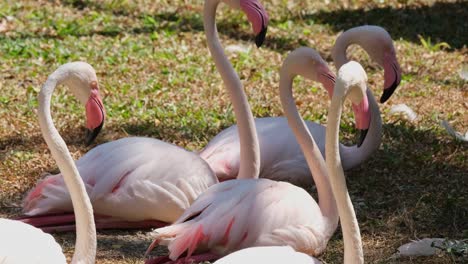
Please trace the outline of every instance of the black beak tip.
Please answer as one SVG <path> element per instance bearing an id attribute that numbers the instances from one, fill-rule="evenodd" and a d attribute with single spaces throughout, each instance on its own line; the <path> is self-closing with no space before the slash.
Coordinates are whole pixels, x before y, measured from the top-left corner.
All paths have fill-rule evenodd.
<path id="1" fill-rule="evenodd" d="M 391 96 L 396 89 L 398 87 L 399 83 L 397 79 L 395 79 L 395 80 L 391 86 L 387 88 L 385 88 L 383 93 L 380 99 L 380 103 L 385 103 Z"/>
<path id="2" fill-rule="evenodd" d="M 255 43 L 258 48 L 260 48 L 262 45 L 265 39 L 267 31 L 267 27 L 263 27 L 261 32 L 255 37 Z"/>
<path id="3" fill-rule="evenodd" d="M 100 132 L 103 126 L 103 122 L 102 121 L 101 125 L 96 128 L 92 130 L 88 129 L 86 131 L 85 139 L 85 143 L 87 147 L 92 144 Z"/>
<path id="4" fill-rule="evenodd" d="M 367 135 L 368 131 L 368 129 L 359 129 L 357 141 L 357 146 L 360 147 L 363 143 Z"/>

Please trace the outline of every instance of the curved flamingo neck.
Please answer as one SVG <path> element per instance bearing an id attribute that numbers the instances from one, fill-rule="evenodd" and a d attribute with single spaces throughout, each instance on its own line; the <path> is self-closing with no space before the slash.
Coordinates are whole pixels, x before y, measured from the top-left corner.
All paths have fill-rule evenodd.
<path id="1" fill-rule="evenodd" d="M 339 150 L 339 127 L 344 99 L 343 89 L 335 89 L 332 99 L 327 120 L 328 120 L 326 131 L 326 162 L 328 170 L 330 174 L 330 182 L 337 204 L 343 233 L 344 245 L 344 263 L 364 263 L 361 236 L 355 212 L 349 195 L 343 170 Z M 337 81 L 335 86 L 343 85 L 341 82 Z"/>
<path id="2" fill-rule="evenodd" d="M 354 44 L 358 45 L 365 50 L 372 60 L 376 61 L 379 65 L 383 66 L 383 57 L 377 55 L 379 50 L 383 49 L 387 44 L 385 40 L 387 36 L 382 36 L 384 31 L 376 29 L 381 27 L 371 26 L 361 26 L 354 28 L 350 29 L 344 32 L 338 37 L 334 46 L 332 50 L 332 57 L 336 67 L 338 71 L 345 63 L 349 62 L 349 59 L 347 57 L 347 49 L 350 45 Z"/>
<path id="3" fill-rule="evenodd" d="M 343 146 L 340 152 L 342 158 L 343 168 L 348 169 L 355 167 L 363 162 L 369 158 L 374 152 L 380 146 L 382 137 L 382 121 L 378 105 L 370 89 L 367 89 L 366 91 L 369 104 L 369 108 L 371 113 L 371 117 L 369 129 L 365 139 L 361 146 L 357 148 L 357 145 L 349 146 Z"/>
<path id="4" fill-rule="evenodd" d="M 280 98 L 288 123 L 296 137 L 297 140 L 303 152 L 310 170 L 317 189 L 318 194 L 319 206 L 324 216 L 328 217 L 331 224 L 329 227 L 332 234 L 333 233 L 338 223 L 338 214 L 336 204 L 330 184 L 325 162 L 319 149 L 304 121 L 298 112 L 292 93 L 292 86 L 293 80 L 296 75 L 288 73 L 294 70 L 289 68 L 294 65 L 294 61 L 281 69 L 280 76 Z"/>
<path id="5" fill-rule="evenodd" d="M 72 263 L 94 263 L 96 252 L 96 232 L 92 206 L 88 196 L 83 182 L 73 160 L 65 143 L 55 127 L 50 112 L 50 103 L 52 94 L 56 86 L 60 83 L 63 78 L 66 78 L 66 73 L 58 71 L 51 75 L 41 90 L 39 96 L 39 122 L 43 136 L 64 178 L 65 183 L 70 194 L 73 205 L 76 221 L 76 236 L 75 251 L 72 259 Z"/>
<path id="6" fill-rule="evenodd" d="M 231 99 L 237 121 L 240 143 L 240 165 L 238 179 L 243 178 L 258 178 L 260 169 L 260 155 L 259 146 L 256 129 L 253 116 L 246 96 L 239 78 L 226 56 L 219 40 L 215 19 L 216 10 L 220 0 L 206 0 L 204 6 L 204 26 L 208 47 L 213 58 L 217 69 L 221 76 Z"/>

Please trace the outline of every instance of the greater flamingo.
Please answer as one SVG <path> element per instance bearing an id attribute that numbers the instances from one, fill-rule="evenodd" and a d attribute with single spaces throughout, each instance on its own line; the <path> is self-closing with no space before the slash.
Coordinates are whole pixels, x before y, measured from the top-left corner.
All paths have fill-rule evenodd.
<path id="1" fill-rule="evenodd" d="M 344 263 L 364 263 L 364 258 L 361 237 L 359 227 L 353 206 L 349 195 L 343 170 L 339 151 L 339 129 L 344 100 L 349 97 L 350 101 L 355 105 L 365 105 L 368 98 L 374 97 L 368 88 L 367 90 L 367 76 L 364 70 L 360 64 L 354 61 L 350 61 L 341 66 L 338 72 L 334 92 L 330 106 L 327 119 L 326 154 L 327 158 L 326 162 L 328 171 L 330 176 L 330 181 L 338 209 L 343 234 L 344 246 Z"/>
<path id="2" fill-rule="evenodd" d="M 338 223 L 338 215 L 335 202 L 329 184 L 324 161 L 317 146 L 305 129 L 300 129 L 302 122 L 295 106 L 291 91 L 293 79 L 298 74 L 317 81 L 322 75 L 333 76 L 326 64 L 314 50 L 307 48 L 298 48 L 286 58 L 280 73 L 280 98 L 285 106 L 285 115 L 296 121 L 290 124 L 293 131 L 305 135 L 298 138 L 299 144 L 309 151 L 304 153 L 318 189 L 319 204 L 304 190 L 289 183 L 273 181 L 268 179 L 257 179 L 258 171 L 251 169 L 239 175 L 239 179 L 222 182 L 211 187 L 196 200 L 172 226 L 156 229 L 154 233 L 155 239 L 147 252 L 160 243 L 168 246 L 170 253 L 169 258 L 175 260 L 188 250 L 188 260 L 204 261 L 205 255 L 190 257 L 196 248 L 209 249 L 213 253 L 223 255 L 246 247 L 288 245 L 299 251 L 312 255 L 320 254 L 324 250 Z M 234 106 L 244 106 L 246 116 L 240 116 L 236 113 L 237 120 L 253 120 L 252 113 L 248 111 L 248 103 L 235 102 L 241 95 L 232 98 Z M 255 139 L 254 128 L 249 131 L 238 121 L 241 142 L 244 134 L 251 134 Z M 232 94 L 243 94 L 241 86 L 226 86 Z M 241 152 L 241 169 L 244 162 L 252 162 L 252 159 L 246 160 Z M 253 153 L 258 152 L 258 145 L 246 150 Z M 166 258 L 153 260 L 157 263 Z M 206 257 L 213 258 L 210 252 Z M 247 149 L 241 144 L 241 150 Z M 230 72 L 235 73 L 230 66 Z M 210 45 L 210 49 L 216 48 Z"/>
<path id="3" fill-rule="evenodd" d="M 303 154 L 284 117 L 267 117 L 254 119 L 260 144 L 261 162 L 260 177 L 291 182 L 296 185 L 305 186 L 312 186 L 312 178 Z M 348 46 L 352 44 L 358 44 L 369 54 L 371 58 L 384 68 L 384 94 L 382 98 L 388 98 L 401 81 L 401 72 L 391 37 L 383 28 L 376 26 L 361 26 L 349 30 L 341 34 L 337 39 L 332 54 L 337 69 L 347 62 L 346 51 Z M 239 138 L 236 124 L 221 132 L 209 142 L 205 148 L 200 151 L 200 156 L 205 159 L 214 171 L 219 180 L 235 179 L 239 171 L 239 161 L 240 157 Z M 363 130 L 357 144 L 353 146 L 340 145 L 340 152 L 343 164 L 345 170 L 353 168 L 367 160 L 380 145 L 382 124 L 379 110 L 377 104 L 371 104 L 371 122 L 368 131 Z M 318 145 L 323 156 L 325 150 L 325 127 L 314 122 L 306 121 L 307 125 Z M 359 106 L 354 106 L 357 128 L 362 130 L 362 122 L 366 121 L 366 114 L 359 111 Z M 328 80 L 329 76 L 320 76 L 331 99 L 333 92 L 333 83 Z"/>
<path id="4" fill-rule="evenodd" d="M 94 210 L 100 216 L 96 216 L 96 224 L 98 229 L 111 228 L 129 228 L 158 227 L 174 222 L 195 199 L 210 186 L 219 182 L 207 163 L 197 155 L 174 145 L 155 139 L 139 137 L 132 137 L 118 140 L 98 146 L 87 153 L 80 159 L 76 163 L 86 185 Z M 22 221 L 41 227 L 47 231 L 67 231 L 73 229 L 73 215 L 68 214 L 39 216 L 56 212 L 71 212 L 71 203 L 60 174 L 49 176 L 37 185 L 24 200 L 24 211 L 26 215 L 38 217 L 25 217 Z M 239 8 L 246 13 L 256 35 L 255 41 L 258 47 L 263 43 L 267 29 L 268 15 L 261 5 L 257 0 L 225 0 L 232 8 Z M 215 8 L 205 12 L 205 22 L 215 25 Z M 225 63 L 217 57 L 225 55 L 220 52 L 211 54 L 217 63 Z M 206 0 L 206 6 L 213 6 L 220 0 Z M 218 38 L 212 31 L 208 35 Z"/>
<path id="5" fill-rule="evenodd" d="M 327 167 L 333 192 L 337 203 L 340 217 L 345 245 L 344 263 L 364 263 L 360 234 L 353 206 L 349 197 L 339 154 L 339 127 L 342 109 L 345 97 L 349 96 L 354 103 L 359 104 L 364 101 L 364 108 L 367 97 L 374 97 L 367 89 L 366 93 L 366 85 L 367 77 L 365 72 L 359 64 L 355 62 L 349 62 L 339 70 L 335 87 L 336 94 L 333 95 L 328 118 L 326 141 Z M 285 263 L 287 262 L 304 264 L 321 263 L 316 259 L 296 251 L 290 247 L 277 247 L 254 247 L 241 250 L 233 253 L 215 262 L 215 264 L 221 264 L 225 263 L 234 264 L 248 263 L 254 259 L 260 259 L 266 263 Z M 294 133 L 300 142 L 308 141 L 313 143 L 313 139 L 307 129 L 304 121 L 298 115 L 297 110 L 291 101 L 291 97 L 288 93 L 282 101 L 286 113 L 288 111 L 295 114 L 288 116 L 290 125 L 298 127 L 299 129 L 294 129 Z M 305 144 L 301 144 L 301 149 L 306 153 L 310 151 Z"/>
<path id="6" fill-rule="evenodd" d="M 88 124 L 93 123 L 92 127 L 97 128 L 104 119 L 104 112 L 98 91 L 98 83 L 94 70 L 89 64 L 82 62 L 71 62 L 63 65 L 50 75 L 39 94 L 39 122 L 43 136 L 64 178 L 67 188 L 71 195 L 77 224 L 75 250 L 71 263 L 94 263 L 96 252 L 96 231 L 93 218 L 93 210 L 83 182 L 66 145 L 53 123 L 50 111 L 50 104 L 52 93 L 57 85 L 66 84 L 71 90 L 86 106 Z M 0 219 L 0 263 L 66 263 L 66 259 L 60 247 L 55 241 L 51 235 L 44 233 L 40 230 L 22 222 L 6 219 Z"/>

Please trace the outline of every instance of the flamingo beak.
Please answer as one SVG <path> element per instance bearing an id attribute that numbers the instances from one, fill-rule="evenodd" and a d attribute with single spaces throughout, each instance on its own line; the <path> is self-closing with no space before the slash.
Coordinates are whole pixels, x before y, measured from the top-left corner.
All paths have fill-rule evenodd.
<path id="1" fill-rule="evenodd" d="M 389 99 L 400 83 L 401 79 L 401 77 L 395 77 L 395 78 L 392 83 L 389 87 L 384 88 L 384 91 L 380 99 L 380 103 L 384 103 Z M 399 76 L 396 71 L 394 68 L 394 74 L 395 76 Z"/>
<path id="2" fill-rule="evenodd" d="M 90 130 L 92 129 L 86 129 L 85 139 L 85 143 L 87 147 L 88 146 L 92 144 L 100 132 L 103 126 L 104 122 L 102 122 L 97 128 Z"/>
<path id="3" fill-rule="evenodd" d="M 265 39 L 267 31 L 267 27 L 262 27 L 262 29 L 260 33 L 256 35 L 255 39 L 255 43 L 258 49 L 259 48 L 262 46 L 262 45 Z"/>
<path id="4" fill-rule="evenodd" d="M 251 22 L 254 33 L 256 35 L 255 39 L 255 43 L 257 47 L 261 47 L 264 41 L 266 36 L 269 18 L 268 14 L 262 4 L 257 0 L 240 0 L 240 6 L 242 10 L 247 16 L 248 20 Z"/>
<path id="5" fill-rule="evenodd" d="M 365 140 L 369 130 L 371 117 L 367 95 L 365 95 L 359 104 L 352 104 L 352 107 L 355 115 L 356 125 L 358 132 L 356 140 L 357 144 L 357 147 L 361 147 L 361 146 Z"/>
<path id="6" fill-rule="evenodd" d="M 385 54 L 384 71 L 384 91 L 380 99 L 380 103 L 385 103 L 391 96 L 401 82 L 401 70 L 397 60 L 396 56 L 387 53 Z"/>
<path id="7" fill-rule="evenodd" d="M 368 129 L 358 129 L 357 138 L 356 137 L 357 147 L 361 147 L 361 146 L 365 139 L 367 135 L 368 131 Z"/>
<path id="8" fill-rule="evenodd" d="M 105 110 L 101 99 L 99 95 L 98 90 L 91 90 L 91 94 L 85 107 L 86 109 L 86 118 L 87 116 L 86 125 L 87 129 L 85 139 L 86 146 L 89 146 L 96 138 L 100 132 L 103 126 L 105 118 Z"/>

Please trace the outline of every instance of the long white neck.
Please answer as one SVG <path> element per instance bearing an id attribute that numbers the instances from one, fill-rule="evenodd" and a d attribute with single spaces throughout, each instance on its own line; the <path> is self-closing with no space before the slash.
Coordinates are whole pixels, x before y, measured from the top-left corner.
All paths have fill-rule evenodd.
<path id="1" fill-rule="evenodd" d="M 339 150 L 339 127 L 344 99 L 344 95 L 340 93 L 339 89 L 335 89 L 328 115 L 326 133 L 326 163 L 330 177 L 330 181 L 337 205 L 343 233 L 344 245 L 344 263 L 364 263 L 364 261 L 360 231 L 354 209 L 349 195 L 343 170 Z M 342 85 L 338 81 L 336 85 Z"/>
<path id="2" fill-rule="evenodd" d="M 338 213 L 334 197 L 331 188 L 325 162 L 319 149 L 304 121 L 298 112 L 292 93 L 292 85 L 294 76 L 287 73 L 291 71 L 287 67 L 283 67 L 280 74 L 280 99 L 289 124 L 304 154 L 309 167 L 317 189 L 319 202 L 319 206 L 324 216 L 328 217 L 331 224 L 329 227 L 333 233 L 338 223 Z"/>
<path id="3" fill-rule="evenodd" d="M 370 89 L 367 89 L 366 91 L 369 102 L 369 106 L 371 114 L 370 126 L 367 134 L 361 146 L 357 148 L 357 145 L 349 146 L 350 147 L 344 146 L 340 151 L 343 162 L 343 167 L 345 170 L 353 168 L 360 164 L 369 158 L 375 151 L 380 146 L 382 137 L 382 121 L 378 105 Z"/>
<path id="4" fill-rule="evenodd" d="M 228 60 L 220 43 L 216 26 L 215 17 L 217 7 L 220 0 L 206 0 L 204 6 L 204 27 L 208 46 L 217 68 L 223 80 L 225 86 L 230 96 L 237 122 L 240 141 L 240 166 L 238 178 L 258 178 L 260 169 L 260 156 L 259 145 L 253 116 L 246 96 L 239 78 L 237 74 Z"/>
<path id="5" fill-rule="evenodd" d="M 64 178 L 65 183 L 70 194 L 73 205 L 76 221 L 76 236 L 75 251 L 72 259 L 72 263 L 94 263 L 96 252 L 96 231 L 94 221 L 92 206 L 88 196 L 83 182 L 73 160 L 65 143 L 54 126 L 50 111 L 50 103 L 52 94 L 59 81 L 57 78 L 49 78 L 41 90 L 39 97 L 39 122 L 43 136 Z"/>

